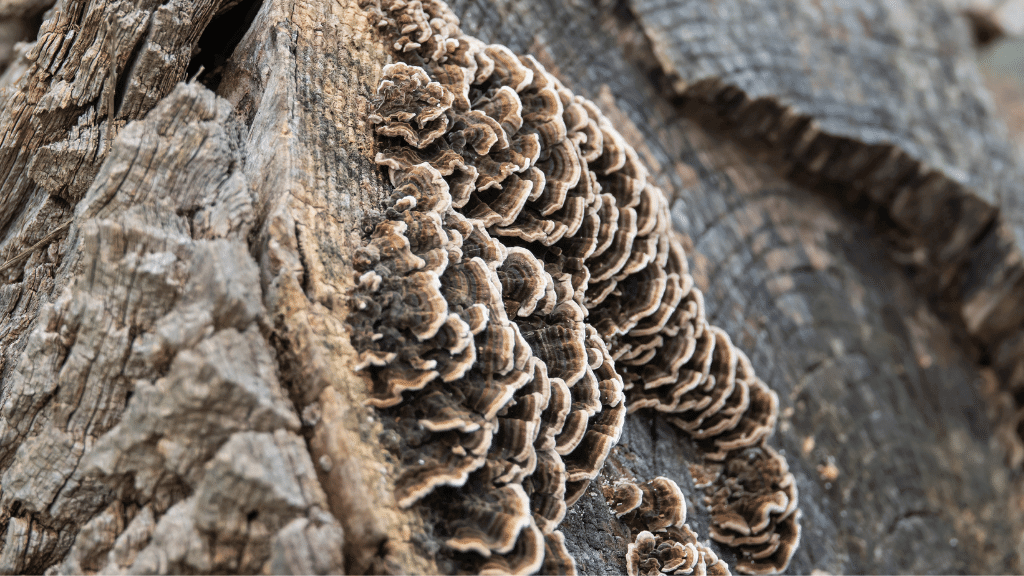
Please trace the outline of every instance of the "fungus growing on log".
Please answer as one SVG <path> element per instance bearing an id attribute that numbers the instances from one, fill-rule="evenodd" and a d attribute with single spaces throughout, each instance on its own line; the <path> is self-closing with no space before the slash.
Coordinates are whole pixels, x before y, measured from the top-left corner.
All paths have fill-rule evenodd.
<path id="1" fill-rule="evenodd" d="M 699 576 L 727 576 L 731 574 L 728 565 L 717 557 L 713 550 L 698 542 L 696 535 L 688 526 L 684 525 L 664 535 L 643 531 L 638 534 L 634 543 L 629 544 L 626 557 L 628 576 L 658 576 L 662 574 L 675 574 Z"/>
<path id="2" fill-rule="evenodd" d="M 657 477 L 641 485 L 627 481 L 617 483 L 614 487 L 605 490 L 605 496 L 611 502 L 617 516 L 633 529 L 639 526 L 644 530 L 655 532 L 664 532 L 668 527 L 680 527 L 686 520 L 686 503 L 683 495 L 676 482 L 664 477 Z"/>
<path id="3" fill-rule="evenodd" d="M 640 157 L 594 104 L 573 93 L 534 59 L 462 34 L 450 9 L 440 0 L 383 0 L 370 8 L 400 63 L 386 65 L 370 117 L 379 136 L 377 160 L 395 189 L 355 261 L 358 277 L 349 321 L 361 368 L 372 380 L 370 400 L 399 440 L 389 444 L 398 465 L 395 496 L 403 508 L 426 500 L 450 549 L 461 553 L 469 571 L 527 573 L 541 569 L 572 574 L 574 566 L 557 529 L 565 513 L 596 477 L 621 433 L 627 411 L 647 407 L 671 414 L 671 421 L 689 434 L 709 459 L 724 462 L 723 477 L 743 471 L 729 465 L 748 448 L 761 451 L 774 426 L 779 402 L 723 331 L 706 323 L 701 292 L 693 286 L 682 245 L 670 225 L 667 197 L 650 180 Z M 784 546 L 784 532 L 799 535 L 796 516 L 773 510 L 757 532 L 772 531 L 781 543 L 766 558 L 763 546 L 751 555 L 750 571 L 784 568 L 796 544 Z M 654 532 L 681 524 L 686 512 L 669 513 L 673 482 L 664 478 L 640 491 L 668 517 L 648 519 Z M 660 565 L 699 572 L 723 566 L 709 549 L 701 553 L 694 538 L 691 552 L 672 549 Z M 744 540 L 719 540 L 744 552 L 753 545 Z M 430 507 L 430 496 L 441 489 L 445 506 Z"/>
<path id="4" fill-rule="evenodd" d="M 676 483 L 667 478 L 657 477 L 645 483 L 639 484 L 626 480 L 604 488 L 605 497 L 615 512 L 635 536 L 634 542 L 629 545 L 626 554 L 626 566 L 629 576 L 656 576 L 661 574 L 730 575 L 729 567 L 707 546 L 698 542 L 696 534 L 684 523 L 686 519 L 686 507 L 683 495 Z"/>
<path id="5" fill-rule="evenodd" d="M 723 464 L 707 466 L 701 482 L 707 493 L 705 500 L 711 512 L 710 536 L 713 540 L 739 549 L 739 558 L 735 568 L 749 574 L 769 574 L 783 570 L 798 546 L 800 535 L 797 487 L 784 458 L 765 444 L 743 450 Z"/>

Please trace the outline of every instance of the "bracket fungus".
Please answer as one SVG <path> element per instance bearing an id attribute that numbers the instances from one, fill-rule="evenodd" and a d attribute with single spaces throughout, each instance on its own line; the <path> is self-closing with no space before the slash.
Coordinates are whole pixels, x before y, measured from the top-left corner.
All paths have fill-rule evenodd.
<path id="1" fill-rule="evenodd" d="M 593 103 L 573 93 L 535 59 L 461 33 L 458 19 L 441 0 L 381 0 L 366 3 L 398 61 L 384 67 L 370 119 L 378 135 L 376 159 L 394 187 L 370 236 L 354 257 L 357 279 L 349 321 L 360 368 L 371 378 L 370 400 L 399 439 L 389 445 L 397 460 L 396 501 L 405 508 L 443 491 L 446 506 L 436 508 L 437 529 L 468 570 L 482 572 L 575 572 L 558 527 L 568 507 L 585 492 L 619 439 L 627 412 L 646 407 L 670 414 L 671 421 L 691 436 L 708 459 L 724 463 L 723 475 L 741 471 L 729 465 L 747 449 L 766 450 L 779 402 L 723 331 L 706 323 L 702 293 L 693 284 L 681 242 L 671 227 L 667 198 L 652 182 L 639 156 Z M 800 533 L 793 513 L 784 517 L 773 509 L 763 530 L 778 532 L 780 542 L 765 563 L 762 543 L 750 571 L 769 565 L 782 571 L 796 545 L 786 547 L 783 532 Z M 693 558 L 692 573 L 717 573 L 725 565 L 693 539 L 693 551 L 660 563 L 678 570 Z M 664 483 L 648 486 L 648 502 L 662 506 L 671 493 Z M 671 515 L 652 524 L 654 532 L 680 523 Z M 744 551 L 755 545 L 745 540 L 722 541 Z"/>
<path id="2" fill-rule="evenodd" d="M 635 535 L 635 541 L 628 546 L 626 553 L 626 567 L 628 576 L 657 576 L 661 574 L 689 574 L 697 576 L 719 575 L 723 576 L 731 574 L 726 563 L 719 558 L 709 546 L 699 542 L 696 535 L 686 524 L 686 504 L 682 493 L 675 482 L 665 477 L 657 477 L 641 485 L 631 481 L 619 481 L 613 486 L 604 487 L 605 496 L 615 513 Z"/>
<path id="3" fill-rule="evenodd" d="M 767 445 L 759 445 L 745 450 L 721 464 L 706 467 L 702 486 L 706 491 L 705 500 L 711 512 L 710 536 L 715 541 L 738 549 L 737 569 L 749 574 L 769 574 L 784 570 L 799 543 L 800 534 L 797 486 L 784 458 Z"/>
<path id="4" fill-rule="evenodd" d="M 662 574 L 677 574 L 699 576 L 727 576 L 731 574 L 728 565 L 717 556 L 711 548 L 699 542 L 694 532 L 686 524 L 665 534 L 654 534 L 648 531 L 641 531 L 637 536 L 635 542 L 629 545 L 626 557 L 628 576 L 658 576 Z"/>

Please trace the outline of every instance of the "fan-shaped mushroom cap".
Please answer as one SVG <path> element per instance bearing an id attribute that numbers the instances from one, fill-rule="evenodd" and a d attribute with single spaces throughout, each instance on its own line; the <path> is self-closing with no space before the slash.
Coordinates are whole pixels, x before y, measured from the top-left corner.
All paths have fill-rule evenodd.
<path id="1" fill-rule="evenodd" d="M 502 326 L 491 323 L 476 337 L 477 355 L 481 370 L 486 373 L 507 374 L 514 366 L 514 359 L 515 331 L 510 325 Z"/>
<path id="2" fill-rule="evenodd" d="M 378 98 L 374 103 L 374 111 L 369 116 L 369 120 L 377 125 L 377 133 L 387 136 L 401 137 L 412 146 L 419 148 L 428 145 L 447 131 L 448 119 L 445 113 L 453 105 L 454 95 L 438 82 L 433 82 L 422 68 L 401 63 L 385 65 L 382 80 L 378 89 Z"/>
<path id="3" fill-rule="evenodd" d="M 486 54 L 492 58 L 495 64 L 492 80 L 504 86 L 510 87 L 517 92 L 524 90 L 533 82 L 534 74 L 531 68 L 523 64 L 517 56 L 507 47 L 496 44 L 490 44 L 485 49 Z"/>
<path id="4" fill-rule="evenodd" d="M 593 164 L 594 169 L 603 175 L 607 175 L 618 171 L 625 165 L 626 159 L 626 150 L 628 146 L 620 134 L 611 125 L 607 119 L 602 116 L 598 118 L 598 125 L 602 132 L 603 147 L 601 156 Z"/>
<path id="5" fill-rule="evenodd" d="M 478 431 L 486 421 L 478 414 L 465 407 L 445 389 L 440 387 L 425 391 L 416 398 L 418 417 L 417 422 L 425 429 L 431 432 L 445 432 L 451 430 L 467 433 Z"/>
<path id="6" fill-rule="evenodd" d="M 668 284 L 668 278 L 663 268 L 651 266 L 619 282 L 615 294 L 608 298 L 600 308 L 594 311 L 591 321 L 603 338 L 610 340 L 612 337 L 629 333 L 641 320 L 657 311 L 661 304 Z"/>
<path id="7" fill-rule="evenodd" d="M 490 557 L 492 552 L 502 554 L 510 552 L 515 546 L 521 532 L 531 524 L 528 498 L 520 485 L 512 484 L 485 491 L 475 491 L 465 494 L 451 502 L 449 527 L 453 535 L 444 543 L 453 549 L 465 552 L 474 551 L 485 557 Z"/>
<path id="8" fill-rule="evenodd" d="M 747 549 L 740 548 L 743 553 L 737 561 L 736 566 L 737 571 L 747 574 L 774 574 L 784 571 L 788 565 L 800 542 L 801 529 L 799 524 L 800 512 L 797 512 L 778 523 L 774 530 L 774 541 L 769 545 L 759 547 L 752 546 Z"/>
<path id="9" fill-rule="evenodd" d="M 564 463 L 557 453 L 550 449 L 545 450 L 537 449 L 537 465 L 534 473 L 524 480 L 523 485 L 530 498 L 534 520 L 544 533 L 550 533 L 560 524 L 566 512 L 565 493 L 566 474 Z"/>
<path id="10" fill-rule="evenodd" d="M 683 495 L 676 482 L 664 477 L 657 477 L 647 482 L 639 484 L 626 480 L 620 480 L 614 487 L 605 489 L 605 495 L 616 514 L 635 532 L 646 530 L 657 533 L 662 533 L 669 529 L 682 527 L 686 518 L 686 503 Z"/>
<path id="11" fill-rule="evenodd" d="M 465 483 L 470 473 L 484 465 L 486 454 L 492 440 L 492 431 L 489 424 L 469 433 L 462 433 L 455 430 L 432 434 L 413 420 L 418 428 L 404 434 L 400 458 L 403 464 L 402 471 L 396 481 L 396 496 L 399 506 L 407 508 L 440 486 L 460 486 Z"/>
<path id="12" fill-rule="evenodd" d="M 536 356 L 545 361 L 550 376 L 561 378 L 567 385 L 571 387 L 584 376 L 586 368 L 586 352 L 583 343 L 582 330 L 574 326 L 569 327 L 561 325 L 540 325 L 528 325 L 521 328 L 524 337 Z"/>
<path id="13" fill-rule="evenodd" d="M 431 67 L 430 75 L 453 95 L 452 108 L 459 112 L 464 112 L 470 109 L 469 92 L 472 79 L 471 73 L 463 67 L 449 63 L 442 64 L 436 63 Z"/>
<path id="14" fill-rule="evenodd" d="M 442 215 L 452 203 L 448 185 L 439 171 L 427 163 L 422 163 L 401 171 L 391 173 L 391 177 L 394 187 L 393 197 L 411 196 L 415 199 L 417 208 L 421 211 L 433 210 Z"/>
<path id="15" fill-rule="evenodd" d="M 363 249 L 361 254 L 356 254 L 357 262 L 361 259 L 369 266 L 383 259 L 389 272 L 400 275 L 405 275 L 414 270 L 422 269 L 426 264 L 424 260 L 412 252 L 409 240 L 405 235 L 408 225 L 401 221 L 385 221 L 376 226 L 369 245 Z"/>
<path id="16" fill-rule="evenodd" d="M 692 279 L 688 274 L 682 278 L 677 274 L 671 273 L 666 275 L 664 292 L 656 310 L 638 321 L 636 325 L 629 332 L 631 337 L 641 337 L 657 334 L 663 330 L 682 299 L 683 295 L 692 288 Z"/>
<path id="17" fill-rule="evenodd" d="M 476 156 L 467 157 L 477 160 L 484 158 L 492 149 L 499 150 L 509 147 L 508 136 L 500 124 L 481 110 L 472 110 L 455 115 L 452 128 L 447 138 L 453 149 L 465 155 L 468 152 L 475 152 Z"/>
<path id="18" fill-rule="evenodd" d="M 398 172 L 409 170 L 412 166 L 424 163 L 428 164 L 438 171 L 442 176 L 451 176 L 456 170 L 465 168 L 465 162 L 462 156 L 452 150 L 445 141 L 441 140 L 423 148 L 419 149 L 402 146 L 391 146 L 377 153 L 374 161 L 379 165 L 388 167 L 391 171 Z"/>
<path id="19" fill-rule="evenodd" d="M 487 264 L 482 258 L 475 256 L 456 264 L 450 264 L 440 278 L 441 291 L 450 306 L 461 306 L 467 308 L 478 304 L 488 308 L 488 317 L 498 321 L 500 317 L 493 316 L 494 307 L 498 307 L 498 303 L 494 302 L 496 291 L 491 281 L 491 273 Z"/>
<path id="20" fill-rule="evenodd" d="M 514 247 L 509 249 L 507 257 L 497 273 L 502 285 L 502 295 L 505 301 L 505 306 L 508 316 L 528 316 L 533 313 L 545 292 L 546 280 L 549 276 L 544 270 L 543 263 L 539 260 L 529 251 L 521 247 Z"/>
<path id="21" fill-rule="evenodd" d="M 422 340 L 433 337 L 444 323 L 448 317 L 447 302 L 441 292 L 441 283 L 435 272 L 416 272 L 407 276 L 405 283 L 406 290 L 400 301 L 395 303 L 389 310 L 388 316 L 395 327 L 410 330 L 417 339 Z"/>
<path id="22" fill-rule="evenodd" d="M 602 185 L 602 191 L 612 196 L 615 200 L 616 204 L 620 209 L 625 208 L 636 208 L 640 203 L 642 193 L 647 186 L 645 182 L 634 178 L 622 172 L 616 172 L 606 175 L 601 179 Z M 645 208 L 645 213 L 649 208 Z"/>
<path id="23" fill-rule="evenodd" d="M 446 248 L 450 241 L 448 236 L 444 230 L 442 221 L 437 213 L 433 211 L 405 211 L 403 215 L 403 221 L 407 226 L 405 235 L 409 242 L 410 248 L 415 254 L 422 255 L 436 249 Z"/>
<path id="24" fill-rule="evenodd" d="M 489 91 L 474 103 L 474 109 L 480 110 L 498 122 L 510 137 L 520 130 L 523 124 L 523 104 L 515 90 L 507 85 Z"/>
<path id="25" fill-rule="evenodd" d="M 571 410 L 567 415 L 563 426 L 560 432 L 555 439 L 555 451 L 560 455 L 564 456 L 572 452 L 579 444 L 582 440 L 586 432 L 587 427 L 588 415 L 585 411 L 579 410 Z"/>
<path id="26" fill-rule="evenodd" d="M 631 481 L 619 481 L 606 492 L 606 497 L 609 501 L 613 510 L 617 517 L 621 517 L 633 511 L 639 507 L 643 498 L 643 493 L 638 485 Z"/>
<path id="27" fill-rule="evenodd" d="M 598 282 L 609 279 L 619 272 L 630 258 L 633 242 L 636 236 L 636 212 L 631 208 L 621 208 L 618 212 L 617 226 L 612 237 L 612 241 L 607 250 L 600 253 L 600 258 L 591 257 L 588 261 L 593 281 Z M 599 253 L 595 252 L 595 256 Z"/>
<path id="28" fill-rule="evenodd" d="M 709 355 L 708 374 L 699 385 L 680 397 L 676 409 L 680 413 L 673 421 L 683 429 L 689 431 L 698 429 L 705 419 L 721 410 L 735 388 L 735 375 L 737 356 L 730 340 L 725 332 L 715 326 L 709 326 L 706 331 L 707 337 L 715 341 Z M 701 348 L 698 344 L 698 353 Z"/>
<path id="29" fill-rule="evenodd" d="M 432 0 L 413 0 L 408 2 L 402 1 L 388 3 L 387 11 L 378 25 L 390 33 L 392 48 L 397 52 L 402 53 L 420 51 L 428 55 L 433 60 L 439 60 L 454 52 L 461 45 L 455 37 L 459 35 L 458 20 L 443 3 Z"/>
<path id="30" fill-rule="evenodd" d="M 474 366 L 465 378 L 457 382 L 461 400 L 467 407 L 480 414 L 487 420 L 493 422 L 496 418 L 496 414 L 507 405 L 515 392 L 529 380 L 529 374 L 514 370 L 505 375 L 482 374 L 478 366 Z"/>
<path id="31" fill-rule="evenodd" d="M 420 390 L 441 375 L 435 370 L 418 370 L 411 367 L 394 365 L 390 365 L 383 368 L 370 391 L 370 396 L 366 403 L 379 408 L 395 406 L 402 401 L 402 392 Z"/>
<path id="32" fill-rule="evenodd" d="M 682 493 L 677 484 L 669 478 L 659 476 L 640 486 L 644 497 L 639 507 L 635 512 L 638 521 L 644 522 L 651 531 L 660 532 L 670 527 L 681 527 L 686 519 L 686 504 Z"/>
<path id="33" fill-rule="evenodd" d="M 705 446 L 706 456 L 711 459 L 722 460 L 727 456 L 729 451 L 735 450 L 754 445 L 769 436 L 774 429 L 778 413 L 778 396 L 759 379 L 755 378 L 749 385 L 749 406 L 735 427 L 711 440 L 712 446 Z"/>
<path id="34" fill-rule="evenodd" d="M 650 183 L 641 189 L 640 198 L 636 208 L 637 214 L 637 236 L 646 236 L 658 231 L 659 225 L 664 225 L 663 214 L 668 209 L 664 194 L 660 189 Z"/>
<path id="35" fill-rule="evenodd" d="M 564 110 L 563 117 L 568 133 L 573 134 L 581 130 L 586 127 L 590 118 L 588 114 L 587 109 L 583 104 L 584 100 L 582 98 L 568 97 L 563 102 Z M 567 92 L 566 87 L 560 86 L 561 91 Z"/>
<path id="36" fill-rule="evenodd" d="M 547 147 L 566 137 L 567 130 L 562 119 L 563 107 L 557 93 L 553 87 L 549 85 L 538 86 L 538 78 L 547 83 L 547 72 L 537 73 L 544 68 L 532 58 L 528 56 L 529 62 L 523 62 L 535 67 L 534 82 L 530 90 L 520 93 L 520 98 L 523 103 L 523 117 L 525 125 L 539 131 L 538 127 L 547 125 L 552 132 L 544 139 Z"/>
<path id="37" fill-rule="evenodd" d="M 503 223 L 511 214 L 518 215 L 526 201 L 532 182 L 520 179 L 513 174 L 504 180 L 503 185 L 496 189 L 490 189 L 471 196 L 465 206 L 466 213 L 469 217 L 479 221 L 487 228 Z"/>
<path id="38" fill-rule="evenodd" d="M 589 163 L 595 161 L 599 158 L 603 148 L 603 135 L 596 121 L 591 116 L 586 123 L 576 134 L 580 136 L 579 145 L 582 157 Z"/>
<path id="39" fill-rule="evenodd" d="M 561 378 L 550 378 L 550 385 L 551 397 L 547 408 L 542 415 L 541 421 L 542 425 L 538 437 L 538 449 L 554 449 L 556 445 L 556 437 L 560 438 L 572 405 L 571 393 L 569 389 Z M 584 432 L 580 431 L 573 446 L 577 443 Z M 545 366 L 541 361 L 541 365 Z"/>
<path id="40" fill-rule="evenodd" d="M 493 555 L 479 568 L 478 573 L 482 575 L 501 575 L 510 574 L 516 576 L 536 573 L 541 568 L 545 555 L 546 542 L 544 536 L 532 520 L 521 531 L 513 549 L 508 553 L 501 556 Z"/>
<path id="41" fill-rule="evenodd" d="M 582 172 L 582 168 L 577 150 L 572 142 L 568 140 L 563 140 L 546 149 L 548 154 L 539 161 L 537 165 L 543 173 L 545 178 L 545 186 L 543 192 L 532 205 L 542 216 L 547 216 L 562 208 L 569 190 L 578 185 Z"/>
<path id="42" fill-rule="evenodd" d="M 545 535 L 545 556 L 541 569 L 541 573 L 546 574 L 563 574 L 569 576 L 575 576 L 577 573 L 574 559 L 572 557 L 565 548 L 564 537 L 562 531 L 554 531 Z"/>
<path id="43" fill-rule="evenodd" d="M 696 565 L 699 557 L 696 547 L 691 544 L 685 545 L 678 542 L 666 542 L 659 546 L 658 554 L 662 567 L 662 571 L 666 573 L 684 573 L 691 572 Z"/>
<path id="44" fill-rule="evenodd" d="M 595 477 L 604 463 L 611 449 L 617 442 L 623 426 L 626 411 L 625 406 L 621 405 L 603 410 L 594 418 L 588 422 L 588 429 L 583 438 L 573 451 L 564 458 L 569 482 L 589 481 Z"/>
<path id="45" fill-rule="evenodd" d="M 735 387 L 723 406 L 713 414 L 703 418 L 698 423 L 685 426 L 677 423 L 681 427 L 687 430 L 690 435 L 697 439 L 705 439 L 721 435 L 726 432 L 735 428 L 749 407 L 750 399 L 750 386 L 753 381 L 753 371 L 747 358 L 737 347 L 733 349 L 737 359 L 735 374 Z"/>
<path id="46" fill-rule="evenodd" d="M 492 443 L 488 464 L 491 468 L 490 473 L 495 484 L 521 484 L 523 479 L 533 473 L 536 467 L 537 457 L 532 442 L 536 429 L 536 422 L 515 418 L 506 418 L 498 417 L 498 430 Z"/>
<path id="47" fill-rule="evenodd" d="M 497 239 L 492 237 L 480 221 L 467 221 L 469 224 L 468 231 L 464 236 L 462 248 L 466 257 L 479 257 L 492 269 L 496 269 L 504 260 L 507 254 L 507 248 Z M 494 277 L 495 286 L 499 285 Z"/>

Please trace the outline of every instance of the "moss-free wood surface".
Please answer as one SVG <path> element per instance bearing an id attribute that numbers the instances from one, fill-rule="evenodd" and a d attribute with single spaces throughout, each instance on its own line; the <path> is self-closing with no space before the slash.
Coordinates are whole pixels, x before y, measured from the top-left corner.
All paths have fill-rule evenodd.
<path id="1" fill-rule="evenodd" d="M 365 406 L 367 379 L 355 373 L 345 322 L 352 254 L 387 188 L 375 164 L 369 102 L 388 54 L 367 15 L 354 0 L 264 0 L 229 9 L 230 2 L 91 2 L 66 0 L 43 23 L 37 43 L 0 78 L 0 263 L 35 247 L 0 276 L 0 572 L 432 572 L 458 569 L 416 509 L 398 510 L 391 492 L 393 475 L 373 409 Z M 804 540 L 789 569 L 794 573 L 1018 572 L 1023 519 L 1012 397 L 1019 327 L 1018 160 L 1005 143 L 975 70 L 962 17 L 936 3 L 721 2 L 711 11 L 706 2 L 454 0 L 465 32 L 534 55 L 576 92 L 594 100 L 641 155 L 658 185 L 673 197 L 674 224 L 687 237 L 691 268 L 713 321 L 750 355 L 758 374 L 779 394 L 783 414 L 772 445 L 784 451 L 800 488 Z M 562 528 L 581 573 L 621 573 L 626 533 L 604 503 L 600 485 L 624 475 L 674 477 L 689 498 L 691 527 L 706 536 L 708 516 L 688 470 L 698 457 L 686 436 L 656 414 L 633 413 L 605 472 L 568 514 Z M 189 84 L 186 77 L 204 33 L 234 35 L 245 27 L 231 57 Z"/>

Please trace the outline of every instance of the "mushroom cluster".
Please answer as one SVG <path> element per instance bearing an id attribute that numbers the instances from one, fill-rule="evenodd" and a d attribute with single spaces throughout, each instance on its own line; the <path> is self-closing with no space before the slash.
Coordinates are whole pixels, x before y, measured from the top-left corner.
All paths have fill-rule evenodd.
<path id="1" fill-rule="evenodd" d="M 682 574 L 698 576 L 726 576 L 730 574 L 728 566 L 707 546 L 699 542 L 696 535 L 686 524 L 686 505 L 682 493 L 675 482 L 665 477 L 657 477 L 641 485 L 626 479 L 605 488 L 605 496 L 615 513 L 636 536 L 634 542 L 628 546 L 626 555 L 627 573 L 631 576 L 658 576 L 662 574 Z"/>
<path id="2" fill-rule="evenodd" d="M 706 489 L 705 499 L 711 514 L 710 536 L 715 541 L 738 549 L 737 570 L 750 574 L 771 574 L 785 569 L 799 542 L 800 535 L 797 487 L 784 458 L 766 444 L 747 449 L 721 464 L 705 467 L 706 473 L 697 487 Z"/>
<path id="3" fill-rule="evenodd" d="M 621 433 L 627 409 L 649 407 L 672 414 L 672 421 L 693 436 L 711 460 L 728 462 L 736 451 L 763 443 L 774 427 L 778 401 L 723 331 L 706 323 L 701 292 L 693 284 L 681 243 L 671 227 L 667 200 L 635 152 L 592 102 L 574 94 L 533 58 L 462 34 L 452 11 L 439 0 L 383 0 L 372 8 L 399 61 L 385 66 L 371 116 L 379 138 L 376 162 L 387 170 L 393 191 L 354 262 L 358 275 L 351 314 L 352 342 L 361 355 L 357 368 L 371 375 L 370 403 L 381 409 L 391 427 L 388 446 L 400 462 L 396 488 L 397 502 L 405 508 L 439 493 L 438 528 L 450 549 L 465 555 L 475 571 L 571 572 L 574 568 L 557 529 L 565 513 L 595 478 Z"/>

